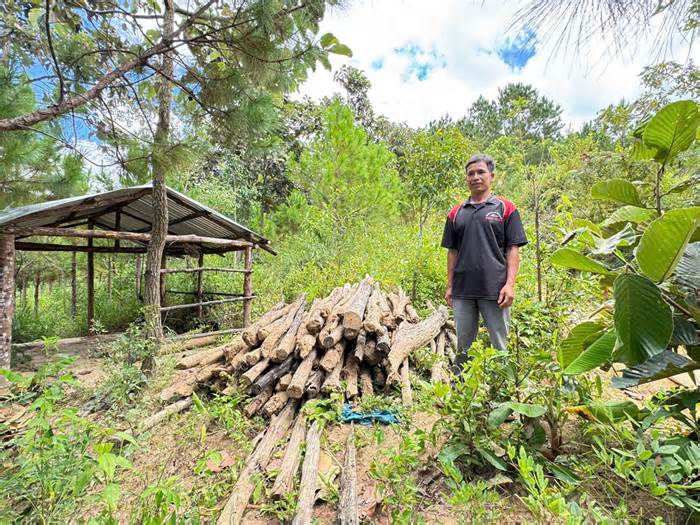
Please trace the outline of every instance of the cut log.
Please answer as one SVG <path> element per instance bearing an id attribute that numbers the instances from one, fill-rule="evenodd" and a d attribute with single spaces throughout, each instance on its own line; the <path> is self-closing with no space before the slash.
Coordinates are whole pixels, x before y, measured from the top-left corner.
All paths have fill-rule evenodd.
<path id="1" fill-rule="evenodd" d="M 275 350 L 278 345 L 286 335 L 297 318 L 297 312 L 304 307 L 305 296 L 303 293 L 294 303 L 288 314 L 284 317 L 284 321 L 268 334 L 261 346 L 263 357 L 268 358 L 273 358 Z"/>
<path id="2" fill-rule="evenodd" d="M 369 298 L 372 292 L 372 277 L 366 276 L 359 284 L 356 292 L 352 298 L 344 305 L 344 309 L 341 313 L 342 317 L 342 325 L 344 329 L 344 336 L 348 339 L 353 339 L 357 337 L 361 328 Z"/>
<path id="3" fill-rule="evenodd" d="M 325 353 L 321 359 L 319 364 L 321 368 L 327 372 L 331 371 L 335 368 L 338 363 L 342 361 L 342 356 L 345 349 L 345 341 L 341 340 Z"/>
<path id="4" fill-rule="evenodd" d="M 305 387 L 305 389 L 308 399 L 314 399 L 318 397 L 320 393 L 321 387 L 325 377 L 325 373 L 320 369 L 313 372 L 309 378 Z"/>
<path id="5" fill-rule="evenodd" d="M 257 333 L 257 338 L 259 344 L 265 341 L 270 334 L 277 331 L 284 325 L 288 318 L 289 314 L 289 311 L 286 307 L 282 316 L 271 323 L 267 325 L 260 327 Z"/>
<path id="6" fill-rule="evenodd" d="M 249 367 L 256 365 L 262 358 L 262 350 L 259 348 L 244 354 L 244 358 L 245 364 Z"/>
<path id="7" fill-rule="evenodd" d="M 275 305 L 267 312 L 242 332 L 242 339 L 250 346 L 255 346 L 260 342 L 258 339 L 258 332 L 261 328 L 270 324 L 284 315 L 284 310 L 285 304 L 283 300 Z"/>
<path id="8" fill-rule="evenodd" d="M 265 404 L 262 409 L 263 416 L 270 417 L 281 411 L 289 400 L 289 394 L 285 391 L 281 391 L 271 396 L 271 397 Z"/>
<path id="9" fill-rule="evenodd" d="M 366 312 L 363 323 L 363 328 L 370 333 L 374 333 L 381 328 L 381 322 L 382 310 L 380 305 L 378 296 L 382 293 L 377 285 L 375 284 L 367 304 Z"/>
<path id="10" fill-rule="evenodd" d="M 446 375 L 443 367 L 445 356 L 445 345 L 446 339 L 444 330 L 441 330 L 435 342 L 431 341 L 431 349 L 434 344 L 435 346 L 435 354 L 437 357 L 431 368 L 431 383 L 444 382 L 446 378 Z"/>
<path id="11" fill-rule="evenodd" d="M 445 324 L 445 329 L 450 330 L 454 332 L 456 329 L 454 320 L 450 319 L 448 319 Z"/>
<path id="12" fill-rule="evenodd" d="M 224 360 L 229 363 L 238 355 L 247 351 L 251 347 L 241 338 L 243 337 L 239 335 L 230 342 L 221 346 L 225 347 L 224 348 Z"/>
<path id="13" fill-rule="evenodd" d="M 186 369 L 208 364 L 218 361 L 223 358 L 225 349 L 227 345 L 222 345 L 215 348 L 203 351 L 183 358 L 175 364 L 175 369 L 179 370 Z"/>
<path id="14" fill-rule="evenodd" d="M 258 412 L 270 398 L 274 394 L 271 388 L 260 393 L 247 403 L 243 409 L 246 416 L 250 418 Z"/>
<path id="15" fill-rule="evenodd" d="M 394 330 L 396 327 L 396 321 L 393 315 L 391 306 L 389 304 L 386 296 L 384 293 L 380 292 L 377 297 L 381 312 L 381 324 L 391 330 Z"/>
<path id="16" fill-rule="evenodd" d="M 360 388 L 363 398 L 373 395 L 373 388 L 370 368 L 363 364 L 360 369 Z"/>
<path id="17" fill-rule="evenodd" d="M 218 371 L 222 367 L 222 363 L 217 362 L 198 368 L 190 369 L 179 375 L 175 382 L 170 386 L 162 391 L 159 396 L 161 401 L 168 402 L 178 398 L 191 396 L 195 389 L 198 383 L 207 381 L 213 377 Z"/>
<path id="18" fill-rule="evenodd" d="M 320 306 L 321 300 L 315 299 L 306 315 L 304 317 L 297 333 L 295 347 L 298 356 L 303 359 L 310 352 L 314 345 L 316 340 L 315 334 L 310 333 L 307 327 L 308 322 L 315 313 L 320 311 Z"/>
<path id="19" fill-rule="evenodd" d="M 292 522 L 293 525 L 310 525 L 313 514 L 313 510 L 315 499 L 320 451 L 320 440 L 322 428 L 316 420 L 310 427 L 306 437 L 306 442 L 299 493 L 297 503 L 297 513 Z"/>
<path id="20" fill-rule="evenodd" d="M 364 350 L 363 362 L 367 363 L 367 364 L 372 366 L 376 365 L 380 363 L 384 352 L 380 352 L 378 348 L 378 343 L 371 339 L 366 342 Z"/>
<path id="21" fill-rule="evenodd" d="M 340 381 L 341 377 L 341 372 L 343 368 L 344 361 L 343 356 L 344 348 L 341 348 L 340 352 L 340 356 L 337 362 L 334 367 L 327 376 L 323 384 L 322 388 L 322 392 L 329 394 L 332 392 L 341 391 L 341 385 Z"/>
<path id="22" fill-rule="evenodd" d="M 285 435 L 292 424 L 296 410 L 296 401 L 289 401 L 280 414 L 272 419 L 267 431 L 249 458 L 238 479 L 228 500 L 217 521 L 217 525 L 240 525 L 249 500 L 259 479 L 268 463 L 277 444 Z"/>
<path id="23" fill-rule="evenodd" d="M 401 287 L 399 289 L 397 294 L 389 294 L 388 297 L 392 307 L 392 313 L 398 324 L 407 319 L 406 308 L 410 301 L 410 299 Z"/>
<path id="24" fill-rule="evenodd" d="M 288 372 L 288 373 L 281 377 L 278 382 L 276 386 L 276 390 L 281 391 L 285 391 L 289 388 L 288 387 L 291 382 L 293 376 L 293 372 Z"/>
<path id="25" fill-rule="evenodd" d="M 239 384 L 242 388 L 246 388 L 254 383 L 258 377 L 262 375 L 268 367 L 270 363 L 269 359 L 265 358 L 256 364 L 246 372 L 240 376 L 239 380 Z"/>
<path id="26" fill-rule="evenodd" d="M 325 348 L 330 348 L 340 342 L 344 335 L 344 329 L 338 317 L 335 327 L 331 331 L 323 336 L 322 345 Z"/>
<path id="27" fill-rule="evenodd" d="M 139 428 L 140 432 L 146 432 L 157 425 L 171 415 L 183 411 L 192 405 L 192 398 L 188 397 L 171 404 L 167 406 L 155 414 L 152 415 L 145 419 Z"/>
<path id="28" fill-rule="evenodd" d="M 317 358 L 317 349 L 312 349 L 311 353 L 306 356 L 296 370 L 288 387 L 287 390 L 290 396 L 297 399 L 302 397 L 308 379 L 311 374 L 313 366 Z"/>
<path id="29" fill-rule="evenodd" d="M 407 304 L 405 308 L 406 316 L 406 320 L 414 324 L 419 322 L 420 318 L 415 308 L 410 303 L 408 304 Z"/>
<path id="30" fill-rule="evenodd" d="M 385 333 L 377 334 L 376 347 L 382 354 L 387 355 L 391 352 L 391 337 L 388 331 L 383 332 Z"/>
<path id="31" fill-rule="evenodd" d="M 317 299 L 313 302 L 306 319 L 304 325 L 308 333 L 314 335 L 318 333 L 325 323 L 326 318 L 336 303 L 343 291 L 342 287 L 338 287 L 333 290 L 330 295 L 323 299 Z"/>
<path id="32" fill-rule="evenodd" d="M 282 362 L 293 353 L 296 343 L 298 333 L 305 315 L 304 306 L 302 305 L 297 311 L 289 328 L 286 334 L 282 337 L 272 353 L 272 360 L 276 362 Z"/>
<path id="33" fill-rule="evenodd" d="M 357 492 L 356 452 L 354 438 L 354 427 L 352 424 L 346 442 L 345 457 L 340 484 L 340 494 L 338 508 L 338 520 L 341 525 L 359 525 Z"/>
<path id="34" fill-rule="evenodd" d="M 253 383 L 250 388 L 251 394 L 256 395 L 269 387 L 274 388 L 275 385 L 280 378 L 291 371 L 296 361 L 295 356 L 291 355 L 282 363 L 273 366 L 266 372 L 258 377 Z M 241 378 L 246 375 L 244 373 Z"/>
<path id="35" fill-rule="evenodd" d="M 399 378 L 399 367 L 412 351 L 425 345 L 439 333 L 447 318 L 447 309 L 442 306 L 429 317 L 408 330 L 402 331 L 401 336 L 393 346 L 388 356 L 389 362 L 388 376 L 387 381 L 392 384 L 397 382 Z"/>
<path id="36" fill-rule="evenodd" d="M 237 355 L 230 361 L 230 365 L 233 367 L 234 371 L 238 371 L 248 366 L 247 363 L 249 358 L 249 354 L 257 351 L 257 360 L 260 360 L 261 352 L 257 349 L 251 349 L 247 352 L 242 352 Z"/>
<path id="37" fill-rule="evenodd" d="M 358 396 L 358 383 L 359 363 L 352 352 L 348 352 L 346 359 L 346 364 L 344 370 L 344 377 L 346 384 L 345 396 L 349 401 Z"/>
<path id="38" fill-rule="evenodd" d="M 354 360 L 358 363 L 362 362 L 363 359 L 367 341 L 367 335 L 364 329 L 360 331 L 356 340 L 355 347 L 353 355 Z"/>
<path id="39" fill-rule="evenodd" d="M 402 402 L 403 406 L 411 406 L 413 402 L 411 384 L 410 379 L 409 360 L 410 359 L 406 358 L 402 366 L 401 373 L 401 392 Z"/>
<path id="40" fill-rule="evenodd" d="M 301 446 L 305 439 L 306 433 L 306 424 L 304 414 L 299 414 L 294 425 L 279 471 L 271 490 L 271 495 L 273 499 L 281 499 L 293 490 L 294 478 L 301 462 Z"/>

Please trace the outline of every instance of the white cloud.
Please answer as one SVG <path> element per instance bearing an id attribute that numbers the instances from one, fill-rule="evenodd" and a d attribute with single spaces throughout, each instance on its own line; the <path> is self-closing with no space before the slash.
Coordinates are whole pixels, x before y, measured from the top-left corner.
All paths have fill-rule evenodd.
<path id="1" fill-rule="evenodd" d="M 445 114 L 459 118 L 480 94 L 492 99 L 501 87 L 510 82 L 518 81 L 532 84 L 543 94 L 562 105 L 564 121 L 576 127 L 594 116 L 598 110 L 621 99 L 634 99 L 640 92 L 638 76 L 644 66 L 652 62 L 651 42 L 639 42 L 631 57 L 608 56 L 602 60 L 596 58 L 606 54 L 602 43 L 593 44 L 587 57 L 575 57 L 573 53 L 552 55 L 551 50 L 538 47 L 536 55 L 520 70 L 512 70 L 493 51 L 506 41 L 508 27 L 520 2 L 440 0 L 429 2 L 421 0 L 359 0 L 347 7 L 331 10 L 321 25 L 321 32 L 331 32 L 352 49 L 353 58 L 332 56 L 334 70 L 347 63 L 363 69 L 372 83 L 370 97 L 376 110 L 394 120 L 420 126 Z M 445 67 L 434 67 L 423 82 L 414 74 L 406 78 L 412 59 L 394 50 L 415 44 L 426 53 L 434 50 L 444 58 Z M 300 89 L 300 94 L 318 98 L 340 91 L 340 86 L 333 82 L 331 73 L 319 68 Z M 688 56 L 688 47 L 680 42 L 669 57 L 683 62 Z M 371 67 L 378 60 L 383 61 L 380 69 Z"/>

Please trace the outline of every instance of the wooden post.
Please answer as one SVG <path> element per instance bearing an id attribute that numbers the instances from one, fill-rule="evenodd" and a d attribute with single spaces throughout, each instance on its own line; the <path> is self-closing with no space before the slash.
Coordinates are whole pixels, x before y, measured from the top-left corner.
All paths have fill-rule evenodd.
<path id="1" fill-rule="evenodd" d="M 72 252 L 71 267 L 71 316 L 74 320 L 77 315 L 77 252 Z"/>
<path id="2" fill-rule="evenodd" d="M 142 274 L 142 261 L 141 254 L 136 254 L 135 261 L 135 290 L 137 299 L 141 300 L 142 298 L 141 290 Z"/>
<path id="3" fill-rule="evenodd" d="M 11 356 L 12 324 L 15 302 L 15 285 L 14 281 L 15 267 L 15 255 L 14 236 L 10 235 L 0 234 L 0 367 L 9 369 L 11 365 Z"/>
<path id="4" fill-rule="evenodd" d="M 160 303 L 161 307 L 166 306 L 166 272 L 160 272 Z M 167 268 L 167 258 L 164 251 L 161 257 L 161 270 Z"/>
<path id="5" fill-rule="evenodd" d="M 243 302 L 243 319 L 244 327 L 248 327 L 251 321 L 252 299 L 251 297 L 253 293 L 252 282 L 252 273 L 253 263 L 252 248 L 248 246 L 245 250 L 245 268 L 246 272 L 244 275 L 244 288 L 243 293 L 246 298 Z"/>
<path id="6" fill-rule="evenodd" d="M 95 318 L 94 276 L 94 253 L 90 250 L 87 254 L 87 313 L 88 335 L 95 335 L 94 316 Z M 88 238 L 87 245 L 89 248 L 93 246 L 93 238 Z M 87 226 L 89 230 L 94 228 L 93 222 L 90 219 Z"/>
<path id="7" fill-rule="evenodd" d="M 196 289 L 196 297 L 198 304 L 203 302 L 203 271 L 197 272 Z M 204 267 L 204 253 L 200 252 L 198 260 L 198 268 L 200 269 Z M 201 320 L 203 317 L 203 307 L 198 305 L 198 318 Z"/>

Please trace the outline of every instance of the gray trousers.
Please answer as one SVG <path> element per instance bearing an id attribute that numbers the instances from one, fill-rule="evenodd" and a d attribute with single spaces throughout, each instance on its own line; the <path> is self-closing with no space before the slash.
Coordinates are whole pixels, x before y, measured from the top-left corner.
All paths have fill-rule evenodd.
<path id="1" fill-rule="evenodd" d="M 478 299 L 452 299 L 458 343 L 458 349 L 452 371 L 456 374 L 461 372 L 463 364 L 467 361 L 468 351 L 477 336 L 479 323 L 479 313 L 484 320 L 490 337 L 491 345 L 495 348 L 505 351 L 507 341 L 510 317 L 510 308 L 501 309 L 498 305 L 496 300 Z"/>

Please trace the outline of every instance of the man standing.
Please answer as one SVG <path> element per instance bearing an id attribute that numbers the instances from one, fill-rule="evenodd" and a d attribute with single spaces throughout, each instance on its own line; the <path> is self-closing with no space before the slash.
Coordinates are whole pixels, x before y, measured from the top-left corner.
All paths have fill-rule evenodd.
<path id="1" fill-rule="evenodd" d="M 459 373 L 467 357 L 467 352 L 476 338 L 480 313 L 485 322 L 492 346 L 502 350 L 506 348 L 508 325 L 510 318 L 509 309 L 514 299 L 514 289 L 520 261 L 518 248 L 528 243 L 518 211 L 511 201 L 491 194 L 491 186 L 494 179 L 494 161 L 489 155 L 473 155 L 464 167 L 471 198 L 452 208 L 448 215 L 443 233 L 442 246 L 448 249 L 448 280 L 445 298 L 448 304 L 453 307 L 459 346 L 453 372 Z"/>

